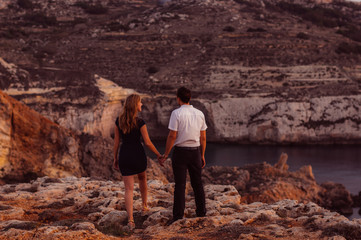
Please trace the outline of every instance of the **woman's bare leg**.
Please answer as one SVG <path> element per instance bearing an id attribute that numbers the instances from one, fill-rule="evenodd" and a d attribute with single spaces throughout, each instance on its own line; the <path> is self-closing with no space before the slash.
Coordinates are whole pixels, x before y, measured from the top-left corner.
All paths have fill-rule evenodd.
<path id="1" fill-rule="evenodd" d="M 125 187 L 125 204 L 126 210 L 128 214 L 128 221 L 134 221 L 133 216 L 133 197 L 134 181 L 134 177 L 133 175 L 131 176 L 123 176 L 123 179 Z"/>
<path id="2" fill-rule="evenodd" d="M 146 173 L 145 171 L 143 172 L 138 174 L 139 184 L 143 206 L 143 210 L 146 210 L 148 208 L 147 201 L 147 192 L 148 194 L 147 187 L 147 180 Z"/>

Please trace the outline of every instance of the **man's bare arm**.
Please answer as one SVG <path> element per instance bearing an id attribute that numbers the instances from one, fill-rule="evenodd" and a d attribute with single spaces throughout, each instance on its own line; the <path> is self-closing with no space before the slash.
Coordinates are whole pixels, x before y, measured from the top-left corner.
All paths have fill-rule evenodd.
<path id="1" fill-rule="evenodd" d="M 203 163 L 202 168 L 204 168 L 206 164 L 205 157 L 206 141 L 206 131 L 204 130 L 205 131 L 200 131 L 200 138 L 201 154 L 202 161 Z"/>

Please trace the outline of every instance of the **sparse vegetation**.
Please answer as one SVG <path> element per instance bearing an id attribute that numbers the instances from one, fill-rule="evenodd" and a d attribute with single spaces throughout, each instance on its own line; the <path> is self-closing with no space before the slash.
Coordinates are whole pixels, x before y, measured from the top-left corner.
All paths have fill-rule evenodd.
<path id="1" fill-rule="evenodd" d="M 223 31 L 228 32 L 234 32 L 235 30 L 235 28 L 231 26 L 227 26 L 223 28 Z"/>
<path id="2" fill-rule="evenodd" d="M 338 30 L 337 33 L 349 38 L 355 41 L 361 42 L 361 29 L 353 25 L 350 25 L 346 27 L 346 28 Z"/>
<path id="3" fill-rule="evenodd" d="M 336 27 L 342 25 L 345 20 L 346 20 L 344 15 L 339 11 L 338 10 L 325 8 L 318 6 L 312 8 L 308 8 L 298 4 L 296 4 L 285 2 L 281 2 L 276 5 L 276 6 L 280 8 L 281 10 L 290 12 L 290 13 L 301 16 L 304 20 L 310 21 L 314 24 L 319 26 L 328 27 Z"/>
<path id="4" fill-rule="evenodd" d="M 300 39 L 307 40 L 310 38 L 309 35 L 306 34 L 302 32 L 300 32 L 295 36 Z"/>
<path id="5" fill-rule="evenodd" d="M 88 3 L 79 1 L 75 3 L 75 6 L 77 6 L 83 9 L 86 13 L 91 14 L 97 15 L 104 14 L 108 12 L 108 8 L 104 7 L 100 2 L 94 4 L 92 3 Z"/>
<path id="6" fill-rule="evenodd" d="M 147 69 L 147 73 L 152 74 L 156 73 L 160 70 L 159 69 L 153 66 L 152 66 Z"/>
<path id="7" fill-rule="evenodd" d="M 24 9 L 33 9 L 34 7 L 33 2 L 32 4 L 31 0 L 18 0 L 17 2 L 18 6 Z"/>
<path id="8" fill-rule="evenodd" d="M 266 6 L 269 10 L 276 11 L 285 11 L 295 15 L 297 15 L 304 19 L 304 20 L 309 21 L 318 26 L 330 28 L 338 27 L 343 29 L 336 32 L 342 35 L 355 41 L 361 41 L 361 31 L 359 27 L 353 24 L 351 19 L 339 10 L 338 9 L 326 8 L 320 6 L 316 6 L 312 8 L 310 8 L 297 4 L 282 1 L 274 5 L 266 2 Z M 352 7 L 357 4 L 351 3 L 339 3 L 342 4 L 346 4 L 345 7 Z M 358 5 L 357 7 L 361 9 Z"/>
<path id="9" fill-rule="evenodd" d="M 343 7 L 345 7 L 353 9 L 359 11 L 361 11 L 361 5 L 357 4 L 353 2 L 345 1 L 334 1 L 333 3 L 338 6 Z"/>
<path id="10" fill-rule="evenodd" d="M 107 26 L 110 32 L 111 31 L 122 31 L 126 32 L 130 30 L 130 28 L 128 26 L 118 22 L 112 22 Z"/>
<path id="11" fill-rule="evenodd" d="M 45 13 L 41 12 L 37 12 L 33 13 L 29 13 L 24 16 L 24 20 L 26 21 L 26 25 L 41 25 L 45 27 L 48 26 L 53 26 L 57 25 L 57 21 L 55 16 L 47 16 Z"/>
<path id="12" fill-rule="evenodd" d="M 272 10 L 285 11 L 289 12 L 292 14 L 297 15 L 301 17 L 305 20 L 310 21 L 314 24 L 319 26 L 328 27 L 332 27 L 343 26 L 348 20 L 344 14 L 338 10 L 334 9 L 325 8 L 318 6 L 311 8 L 305 7 L 299 4 L 290 3 L 281 1 L 275 5 L 266 4 L 267 8 Z"/>
<path id="13" fill-rule="evenodd" d="M 265 29 L 261 28 L 248 28 L 247 32 L 267 32 Z"/>
<path id="14" fill-rule="evenodd" d="M 14 39 L 22 37 L 27 35 L 26 33 L 19 28 L 17 27 L 9 27 L 6 31 L 5 28 L 3 32 L 0 32 L 0 37 L 6 38 L 9 39 Z"/>
<path id="15" fill-rule="evenodd" d="M 345 54 L 357 54 L 361 55 L 361 45 L 355 45 L 357 44 L 352 45 L 346 42 L 341 42 L 343 43 L 340 43 L 336 50 L 336 53 L 340 54 L 344 53 Z"/>

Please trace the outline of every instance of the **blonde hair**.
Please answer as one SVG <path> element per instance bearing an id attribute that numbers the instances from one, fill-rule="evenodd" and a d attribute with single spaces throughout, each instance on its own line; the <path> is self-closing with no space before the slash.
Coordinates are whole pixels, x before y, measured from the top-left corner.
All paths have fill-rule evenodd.
<path id="1" fill-rule="evenodd" d="M 132 129 L 136 127 L 137 123 L 136 119 L 138 111 L 138 104 L 140 100 L 141 100 L 139 95 L 135 94 L 130 94 L 126 99 L 124 104 L 123 109 L 119 116 L 119 127 L 123 132 L 125 134 L 129 133 Z"/>

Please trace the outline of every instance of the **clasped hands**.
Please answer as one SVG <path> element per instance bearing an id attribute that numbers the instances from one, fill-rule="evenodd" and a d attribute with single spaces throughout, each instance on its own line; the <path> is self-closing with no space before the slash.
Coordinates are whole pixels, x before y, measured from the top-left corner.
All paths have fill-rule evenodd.
<path id="1" fill-rule="evenodd" d="M 164 154 L 157 157 L 157 158 L 160 165 L 164 167 L 163 163 L 165 162 L 168 156 Z"/>

